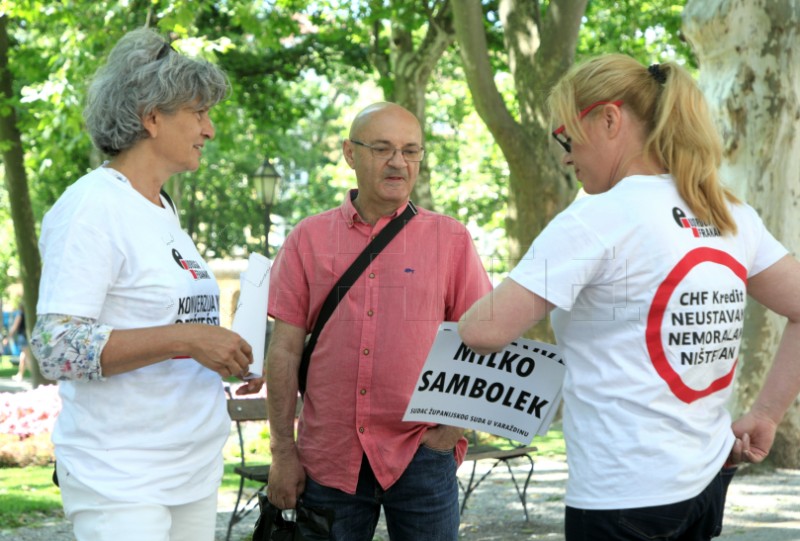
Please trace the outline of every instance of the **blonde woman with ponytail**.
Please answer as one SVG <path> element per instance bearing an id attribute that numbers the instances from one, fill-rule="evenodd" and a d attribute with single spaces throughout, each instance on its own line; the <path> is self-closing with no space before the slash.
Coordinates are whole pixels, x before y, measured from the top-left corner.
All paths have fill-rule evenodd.
<path id="1" fill-rule="evenodd" d="M 498 287 L 471 307 L 458 325 L 463 341 L 480 354 L 500 350 L 548 314 L 566 362 L 563 421 L 570 475 L 567 487 L 565 523 L 566 541 L 647 540 L 691 541 L 711 539 L 721 534 L 725 495 L 739 461 L 761 462 L 770 450 L 778 423 L 800 391 L 800 366 L 794 353 L 800 349 L 800 265 L 766 229 L 756 212 L 725 189 L 718 176 L 722 147 L 701 91 L 686 70 L 673 62 L 645 67 L 627 56 L 614 54 L 597 57 L 572 68 L 553 89 L 548 102 L 557 127 L 552 134 L 564 151 L 563 164 L 572 166 L 589 197 L 580 198 L 558 216 L 536 238 L 527 254 Z M 734 423 L 726 409 L 738 360 L 747 295 L 788 319 L 782 341 L 765 384 L 751 411 Z"/>

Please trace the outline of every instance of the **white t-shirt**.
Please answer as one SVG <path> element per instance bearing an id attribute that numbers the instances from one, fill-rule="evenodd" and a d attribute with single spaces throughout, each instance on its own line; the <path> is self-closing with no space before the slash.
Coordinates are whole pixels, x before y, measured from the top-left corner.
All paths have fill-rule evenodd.
<path id="1" fill-rule="evenodd" d="M 214 275 L 200 257 L 190 237 L 182 230 L 172 207 L 161 208 L 148 201 L 123 178 L 102 167 L 86 175 L 70 186 L 43 219 L 40 246 L 44 263 L 37 311 L 41 314 L 51 313 L 88 317 L 119 330 L 189 322 L 219 324 L 219 291 Z M 220 483 L 223 466 L 221 451 L 231 428 L 220 376 L 189 358 L 168 360 L 98 381 L 62 381 L 58 386 L 63 405 L 53 433 L 57 461 L 77 479 L 110 499 L 176 505 L 198 500 L 213 493 Z"/>
<path id="2" fill-rule="evenodd" d="M 754 210 L 745 204 L 730 206 L 739 230 L 735 236 L 720 236 L 716 229 L 695 219 L 669 176 L 628 176 L 608 192 L 579 199 L 555 218 L 535 240 L 527 254 L 509 277 L 557 306 L 550 318 L 567 367 L 564 385 L 564 428 L 570 472 L 566 500 L 568 506 L 586 509 L 614 509 L 665 505 L 694 497 L 705 488 L 724 463 L 734 442 L 730 416 L 725 407 L 729 396 L 741 339 L 747 279 L 768 267 L 788 253 L 766 229 Z"/>

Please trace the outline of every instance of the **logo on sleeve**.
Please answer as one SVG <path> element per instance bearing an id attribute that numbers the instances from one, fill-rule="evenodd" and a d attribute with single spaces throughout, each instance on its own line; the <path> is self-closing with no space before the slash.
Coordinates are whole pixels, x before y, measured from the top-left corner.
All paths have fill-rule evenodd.
<path id="1" fill-rule="evenodd" d="M 184 259 L 176 249 L 172 249 L 172 254 L 173 258 L 179 266 L 189 272 L 194 280 L 209 279 L 210 277 L 209 273 L 196 261 L 187 259 Z"/>
<path id="2" fill-rule="evenodd" d="M 677 207 L 674 207 L 672 213 L 674 220 L 680 227 L 691 231 L 694 237 L 698 238 L 705 237 L 720 237 L 721 233 L 717 227 L 706 223 L 696 218 L 689 218 L 683 210 Z"/>

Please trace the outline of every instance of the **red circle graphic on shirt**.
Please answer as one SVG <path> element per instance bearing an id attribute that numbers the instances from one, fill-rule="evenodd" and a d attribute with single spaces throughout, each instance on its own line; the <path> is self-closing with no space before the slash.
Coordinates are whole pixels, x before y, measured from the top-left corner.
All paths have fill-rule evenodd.
<path id="1" fill-rule="evenodd" d="M 671 391 L 681 400 L 687 403 L 691 403 L 726 387 L 731 383 L 738 361 L 738 357 L 734 362 L 729 372 L 712 382 L 704 389 L 693 389 L 686 384 L 668 361 L 663 345 L 662 336 L 662 325 L 668 303 L 674 291 L 693 268 L 700 264 L 710 262 L 727 267 L 746 284 L 747 276 L 745 267 L 726 252 L 711 248 L 697 248 L 687 253 L 666 277 L 657 290 L 648 317 L 646 335 L 646 342 L 651 361 L 660 377 L 667 383 Z"/>

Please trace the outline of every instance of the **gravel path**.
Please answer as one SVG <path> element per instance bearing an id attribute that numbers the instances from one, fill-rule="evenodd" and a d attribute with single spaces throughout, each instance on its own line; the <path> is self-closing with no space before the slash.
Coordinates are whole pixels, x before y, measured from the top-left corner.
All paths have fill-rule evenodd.
<path id="1" fill-rule="evenodd" d="M 529 541 L 534 540 L 563 541 L 563 498 L 567 469 L 564 460 L 540 458 L 536 460 L 535 472 L 527 491 L 530 522 L 525 522 L 522 507 L 508 473 L 502 466 L 496 469 L 471 496 L 462 518 L 460 539 L 467 541 Z M 768 472 L 756 472 L 745 468 L 735 477 L 730 489 L 726 509 L 725 527 L 721 539 L 728 541 L 800 541 L 800 470 L 779 470 Z M 44 523 L 39 527 L 0 531 L 0 541 L 74 541 L 69 524 L 63 519 Z M 220 510 L 217 523 L 217 541 L 224 541 L 228 518 L 235 494 L 225 493 L 220 496 Z M 255 516 L 251 515 L 236 527 L 232 541 L 245 541 L 252 532 Z M 389 541 L 382 519 L 374 541 Z M 466 464 L 459 472 L 459 477 L 466 479 L 470 472 Z M 479 472 L 484 471 L 490 464 L 479 464 Z M 521 471 L 521 466 L 516 466 L 514 472 Z"/>

